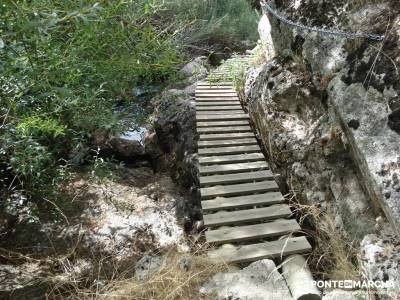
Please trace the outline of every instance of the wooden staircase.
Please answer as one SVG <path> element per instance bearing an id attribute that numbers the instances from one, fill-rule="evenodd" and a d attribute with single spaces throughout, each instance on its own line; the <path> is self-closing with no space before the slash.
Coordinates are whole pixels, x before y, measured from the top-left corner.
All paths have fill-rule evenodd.
<path id="1" fill-rule="evenodd" d="M 243 57 L 229 60 L 207 80 L 198 84 L 196 91 L 196 114 L 197 130 L 199 134 L 198 146 L 199 162 L 200 186 L 204 223 L 207 229 L 205 234 L 207 242 L 217 247 L 209 252 L 210 257 L 234 263 L 239 263 L 255 261 L 261 259 L 279 257 L 299 253 L 305 253 L 311 251 L 311 246 L 305 237 L 300 235 L 300 227 L 296 220 L 292 218 L 292 213 L 284 198 L 280 192 L 278 186 L 261 150 L 249 122 L 249 115 L 243 111 L 240 101 L 231 80 L 230 65 L 240 63 L 244 64 L 248 63 L 249 57 Z"/>

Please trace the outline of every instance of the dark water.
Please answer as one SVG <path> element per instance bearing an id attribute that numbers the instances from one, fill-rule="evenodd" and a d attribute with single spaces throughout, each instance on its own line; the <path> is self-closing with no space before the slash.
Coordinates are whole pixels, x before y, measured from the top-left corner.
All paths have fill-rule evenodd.
<path id="1" fill-rule="evenodd" d="M 151 85 L 147 86 L 143 86 L 137 87 L 132 89 L 132 100 L 128 102 L 128 101 L 121 102 L 116 108 L 116 112 L 122 120 L 122 124 L 126 131 L 124 135 L 130 140 L 129 136 L 136 139 L 136 133 L 138 132 L 143 133 L 147 118 L 152 114 L 153 110 L 151 103 L 152 98 L 158 94 L 162 89 L 162 85 Z"/>

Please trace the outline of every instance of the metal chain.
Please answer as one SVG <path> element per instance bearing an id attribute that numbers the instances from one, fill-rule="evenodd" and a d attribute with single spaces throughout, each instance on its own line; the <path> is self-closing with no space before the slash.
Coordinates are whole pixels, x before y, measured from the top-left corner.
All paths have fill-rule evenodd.
<path id="1" fill-rule="evenodd" d="M 364 33 L 348 32 L 331 30 L 313 27 L 308 26 L 298 23 L 292 21 L 282 16 L 277 12 L 266 2 L 262 0 L 261 6 L 269 12 L 275 17 L 285 23 L 290 25 L 302 29 L 300 30 L 311 31 L 316 32 L 325 35 L 330 35 L 343 37 L 352 39 L 359 38 L 365 38 L 370 40 L 381 41 L 386 37 L 383 35 L 372 34 Z"/>

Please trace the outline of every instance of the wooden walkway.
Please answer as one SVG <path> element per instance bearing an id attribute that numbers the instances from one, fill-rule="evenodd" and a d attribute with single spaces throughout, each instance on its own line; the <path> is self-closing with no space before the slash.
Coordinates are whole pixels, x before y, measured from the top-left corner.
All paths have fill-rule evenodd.
<path id="1" fill-rule="evenodd" d="M 305 253 L 311 251 L 311 246 L 305 237 L 300 235 L 300 227 L 296 220 L 292 218 L 292 213 L 281 194 L 249 123 L 249 116 L 243 110 L 229 74 L 230 64 L 237 63 L 238 59 L 228 61 L 210 77 L 213 79 L 198 83 L 196 91 L 196 114 L 197 130 L 199 134 L 198 146 L 199 162 L 200 186 L 204 223 L 207 229 L 205 234 L 207 242 L 217 247 L 209 252 L 210 257 L 236 263 L 249 262 L 261 259 L 285 256 L 297 253 Z M 248 58 L 244 57 L 239 59 L 241 63 L 247 63 Z M 219 81 L 215 81 L 215 76 L 222 76 Z"/>

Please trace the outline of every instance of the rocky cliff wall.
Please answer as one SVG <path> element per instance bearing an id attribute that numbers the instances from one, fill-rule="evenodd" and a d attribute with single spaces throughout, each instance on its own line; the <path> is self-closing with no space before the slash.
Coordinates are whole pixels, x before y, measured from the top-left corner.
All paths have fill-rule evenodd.
<path id="1" fill-rule="evenodd" d="M 351 213 L 366 213 L 373 217 L 379 216 L 382 210 L 394 229 L 400 234 L 400 139 L 399 128 L 400 102 L 399 98 L 400 88 L 397 65 L 400 61 L 399 34 L 400 16 L 394 12 L 400 11 L 397 3 L 375 4 L 356 9 L 338 1 L 323 1 L 319 5 L 311 1 L 297 1 L 285 0 L 272 4 L 279 13 L 289 19 L 314 26 L 328 26 L 336 29 L 380 33 L 387 33 L 384 42 L 370 42 L 362 39 L 354 40 L 302 31 L 279 20 L 265 11 L 259 26 L 261 51 L 266 52 L 267 61 L 253 69 L 248 75 L 246 93 L 250 113 L 269 152 L 273 164 L 294 182 L 299 181 L 296 190 L 305 191 L 299 195 L 307 202 L 323 204 L 333 197 L 333 207 L 345 202 Z"/>
<path id="2" fill-rule="evenodd" d="M 398 273 L 398 237 L 400 230 L 400 81 L 398 70 L 400 59 L 400 3 L 395 1 L 363 6 L 350 5 L 348 1 L 277 0 L 270 2 L 277 12 L 291 20 L 313 26 L 351 31 L 385 34 L 384 42 L 373 42 L 362 39 L 351 40 L 299 30 L 282 22 L 265 11 L 259 25 L 260 41 L 255 53 L 264 58 L 263 64 L 258 62 L 247 74 L 245 89 L 245 102 L 259 137 L 268 155 L 271 166 L 280 177 L 283 186 L 287 186 L 289 194 L 303 205 L 312 205 L 333 219 L 334 225 L 350 241 L 362 246 L 361 253 L 368 263 L 362 264 L 369 278 L 388 278 L 399 281 Z M 384 260 L 385 266 L 365 257 L 373 245 L 382 245 L 381 252 L 390 251 Z"/>

